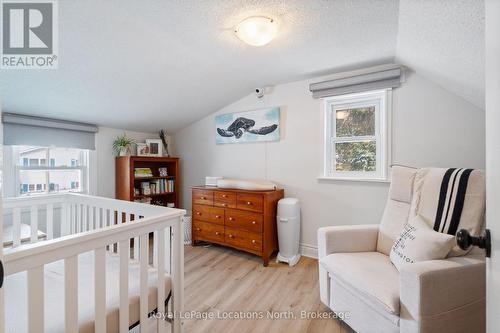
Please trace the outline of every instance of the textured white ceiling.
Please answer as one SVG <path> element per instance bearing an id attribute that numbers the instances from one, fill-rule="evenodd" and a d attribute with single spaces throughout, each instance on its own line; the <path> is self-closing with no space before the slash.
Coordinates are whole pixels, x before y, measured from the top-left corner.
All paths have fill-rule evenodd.
<path id="1" fill-rule="evenodd" d="M 476 45 L 475 40 L 482 39 L 482 16 L 469 12 L 471 23 L 463 17 L 465 10 L 455 8 L 472 1 L 462 1 L 456 6 L 449 5 L 453 0 L 443 1 L 447 10 L 441 23 L 429 22 L 428 14 L 437 15 L 432 5 L 439 1 L 403 1 L 401 14 L 398 0 L 295 0 L 265 1 L 189 0 L 179 1 L 87 0 L 87 1 L 59 1 L 59 69 L 51 71 L 0 70 L 0 83 L 3 111 L 56 117 L 136 130 L 155 131 L 160 128 L 175 131 L 249 93 L 257 86 L 270 85 L 361 66 L 385 63 L 393 60 L 396 54 L 406 65 L 427 71 L 431 78 L 476 103 L 481 102 L 483 69 L 477 69 L 478 55 L 485 48 L 471 52 L 465 52 L 463 45 Z M 263 14 L 278 18 L 280 26 L 278 37 L 266 47 L 257 48 L 245 45 L 234 36 L 231 28 L 247 16 Z M 431 44 L 419 33 L 424 31 L 428 34 L 443 35 L 430 37 Z M 455 69 L 474 65 L 465 75 Z M 463 24 L 455 27 L 456 14 Z M 398 36 L 398 25 L 403 27 Z"/>
<path id="2" fill-rule="evenodd" d="M 484 35 L 484 0 L 441 0 L 437 1 L 425 0 L 400 0 L 399 28 L 398 35 L 396 60 L 401 63 L 409 65 L 412 69 L 429 78 L 455 94 L 484 109 L 485 46 Z"/>

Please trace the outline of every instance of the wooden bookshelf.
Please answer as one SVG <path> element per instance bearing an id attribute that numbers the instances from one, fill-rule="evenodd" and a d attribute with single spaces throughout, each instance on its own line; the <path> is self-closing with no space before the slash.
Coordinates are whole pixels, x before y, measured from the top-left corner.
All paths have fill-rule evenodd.
<path id="1" fill-rule="evenodd" d="M 131 201 L 140 200 L 146 198 L 151 198 L 152 204 L 156 204 L 165 206 L 169 203 L 174 203 L 176 208 L 180 207 L 180 179 L 179 158 L 171 157 L 158 157 L 136 156 L 126 156 L 122 157 L 116 157 L 116 162 L 115 166 L 116 170 L 116 199 Z M 141 189 L 141 182 L 153 182 L 159 180 L 173 180 L 174 187 L 173 191 L 145 194 L 142 193 L 138 195 L 135 194 L 134 188 Z M 149 168 L 152 172 L 152 177 L 135 177 L 134 168 Z M 168 172 L 168 176 L 159 176 L 159 168 L 167 168 Z"/>

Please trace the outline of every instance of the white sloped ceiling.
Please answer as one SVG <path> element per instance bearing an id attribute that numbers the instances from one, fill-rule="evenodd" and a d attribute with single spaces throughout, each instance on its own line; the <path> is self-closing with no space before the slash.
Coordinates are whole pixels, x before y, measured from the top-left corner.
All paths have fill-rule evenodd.
<path id="1" fill-rule="evenodd" d="M 435 1 L 395 0 L 282 0 L 278 1 L 218 0 L 149 1 L 127 0 L 88 0 L 84 1 L 59 1 L 59 68 L 55 70 L 0 70 L 0 89 L 3 111 L 55 117 L 135 130 L 155 131 L 162 127 L 173 132 L 251 92 L 256 86 L 271 85 L 362 66 L 386 63 L 396 59 L 477 105 L 483 105 L 484 47 L 484 19 L 482 2 L 446 0 Z M 256 14 L 276 17 L 280 25 L 280 31 L 276 39 L 265 47 L 257 48 L 245 45 L 234 36 L 232 29 L 241 19 Z"/>
<path id="2" fill-rule="evenodd" d="M 466 0 L 441 0 L 437 1 L 425 0 L 400 0 L 399 21 L 396 60 L 407 65 L 429 79 L 434 81 L 453 93 L 484 109 L 485 46 L 484 35 L 484 2 L 480 0 L 476 1 Z"/>

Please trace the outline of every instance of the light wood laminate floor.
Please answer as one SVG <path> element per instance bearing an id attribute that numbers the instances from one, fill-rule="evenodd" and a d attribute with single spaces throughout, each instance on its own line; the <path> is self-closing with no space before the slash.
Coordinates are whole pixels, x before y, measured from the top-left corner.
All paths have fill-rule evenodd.
<path id="1" fill-rule="evenodd" d="M 331 332 L 338 333 L 353 332 L 348 326 L 335 319 L 301 319 L 301 311 L 331 313 L 319 300 L 318 267 L 317 261 L 310 258 L 302 257 L 298 265 L 293 267 L 271 261 L 268 267 L 263 267 L 260 258 L 239 251 L 212 245 L 214 246 L 202 246 L 185 246 L 185 310 L 211 314 L 229 312 L 234 315 L 240 311 L 255 311 L 255 316 L 263 315 L 265 319 L 215 319 L 199 320 L 187 319 L 183 321 L 186 333 L 209 332 L 235 332 L 239 333 L 252 332 Z M 289 316 L 285 319 L 267 319 L 267 311 L 280 315 Z M 289 311 L 295 315 L 293 320 Z"/>

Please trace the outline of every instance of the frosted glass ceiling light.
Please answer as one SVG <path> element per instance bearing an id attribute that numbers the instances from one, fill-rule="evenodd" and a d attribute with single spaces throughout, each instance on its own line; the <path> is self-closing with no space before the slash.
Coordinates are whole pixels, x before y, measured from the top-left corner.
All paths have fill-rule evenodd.
<path id="1" fill-rule="evenodd" d="M 250 45 L 255 46 L 262 46 L 267 44 L 274 39 L 277 33 L 278 29 L 276 21 L 270 18 L 261 16 L 256 16 L 252 17 L 249 17 L 245 19 L 238 24 L 235 29 L 235 33 L 238 38 L 244 42 Z"/>

